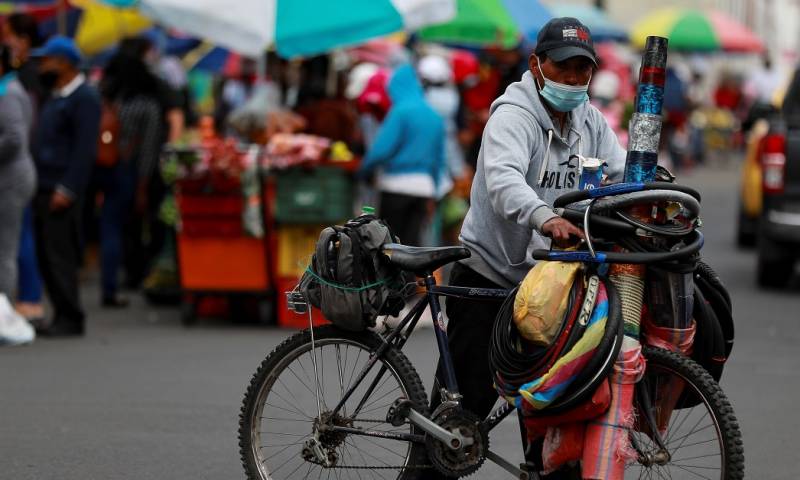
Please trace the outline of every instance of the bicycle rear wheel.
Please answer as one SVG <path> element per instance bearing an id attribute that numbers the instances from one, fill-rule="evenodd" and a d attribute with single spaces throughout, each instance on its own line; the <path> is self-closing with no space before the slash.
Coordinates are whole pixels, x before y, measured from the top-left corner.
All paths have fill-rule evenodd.
<path id="1" fill-rule="evenodd" d="M 321 425 L 367 430 L 378 435 L 382 433 L 423 433 L 407 422 L 397 428 L 386 421 L 387 412 L 397 398 L 403 397 L 412 401 L 415 408 L 426 412 L 426 394 L 418 375 L 409 361 L 400 351 L 391 348 L 377 361 L 338 414 L 331 413 L 350 386 L 357 383 L 357 377 L 372 355 L 382 344 L 381 338 L 373 332 L 349 332 L 330 325 L 314 329 L 315 347 L 313 353 L 309 329 L 295 334 L 280 345 L 264 360 L 254 375 L 246 392 L 240 416 L 239 439 L 241 457 L 248 479 L 303 479 L 307 478 L 360 479 L 417 478 L 426 462 L 425 444 L 321 429 Z M 323 454 L 333 465 L 326 465 L 308 454 L 307 442 L 316 435 Z"/>
<path id="2" fill-rule="evenodd" d="M 733 409 L 721 388 L 701 366 L 683 355 L 658 348 L 645 347 L 643 351 L 647 361 L 646 373 L 638 384 L 635 405 L 637 418 L 635 428 L 630 434 L 632 444 L 639 454 L 639 458 L 627 466 L 626 478 L 707 479 L 738 480 L 744 478 L 744 456 L 740 430 Z M 648 412 L 641 399 L 645 391 L 652 407 L 649 411 L 661 434 L 667 455 L 656 442 L 647 421 Z"/>

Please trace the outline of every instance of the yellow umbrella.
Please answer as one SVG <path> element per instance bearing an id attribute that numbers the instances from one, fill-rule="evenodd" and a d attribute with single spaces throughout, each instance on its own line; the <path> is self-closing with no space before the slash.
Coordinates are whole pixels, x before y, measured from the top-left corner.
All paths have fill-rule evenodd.
<path id="1" fill-rule="evenodd" d="M 87 55 L 93 55 L 109 48 L 124 38 L 138 34 L 152 26 L 152 21 L 140 14 L 136 8 L 123 8 L 111 6 L 96 0 L 70 0 L 71 4 L 84 10 L 75 37 L 76 45 Z"/>

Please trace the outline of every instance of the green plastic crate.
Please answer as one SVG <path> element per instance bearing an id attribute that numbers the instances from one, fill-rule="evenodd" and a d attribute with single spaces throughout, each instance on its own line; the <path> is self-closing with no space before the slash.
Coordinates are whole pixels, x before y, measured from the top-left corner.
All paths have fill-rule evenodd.
<path id="1" fill-rule="evenodd" d="M 298 168 L 288 170 L 277 175 L 275 215 L 275 220 L 280 223 L 288 224 L 333 223 L 348 219 L 352 217 L 354 185 L 351 179 L 347 173 L 340 169 L 333 167 L 318 167 L 312 170 Z"/>

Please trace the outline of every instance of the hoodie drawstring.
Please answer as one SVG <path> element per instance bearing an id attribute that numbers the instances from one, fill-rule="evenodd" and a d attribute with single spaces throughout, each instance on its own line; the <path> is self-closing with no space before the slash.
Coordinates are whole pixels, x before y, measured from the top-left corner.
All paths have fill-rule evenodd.
<path id="1" fill-rule="evenodd" d="M 548 128 L 548 140 L 544 159 L 541 164 L 538 179 L 537 185 L 541 185 L 543 181 L 544 177 L 549 161 L 549 156 L 551 144 L 553 136 L 553 130 Z"/>

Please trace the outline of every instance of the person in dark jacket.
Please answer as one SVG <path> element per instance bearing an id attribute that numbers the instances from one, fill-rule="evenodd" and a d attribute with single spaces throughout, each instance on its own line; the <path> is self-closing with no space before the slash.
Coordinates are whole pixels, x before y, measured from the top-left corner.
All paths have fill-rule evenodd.
<path id="1" fill-rule="evenodd" d="M 54 308 L 54 317 L 50 326 L 41 333 L 48 335 L 82 335 L 84 331 L 84 313 L 79 299 L 78 272 L 80 260 L 81 204 L 92 167 L 96 159 L 101 109 L 99 94 L 86 81 L 79 68 L 82 57 L 74 42 L 66 37 L 56 36 L 47 41 L 43 47 L 34 51 L 32 55 L 42 58 L 39 67 L 40 82 L 51 94 L 42 105 L 34 133 L 33 154 L 38 176 L 38 186 L 34 201 L 34 220 L 41 271 L 47 291 Z"/>

